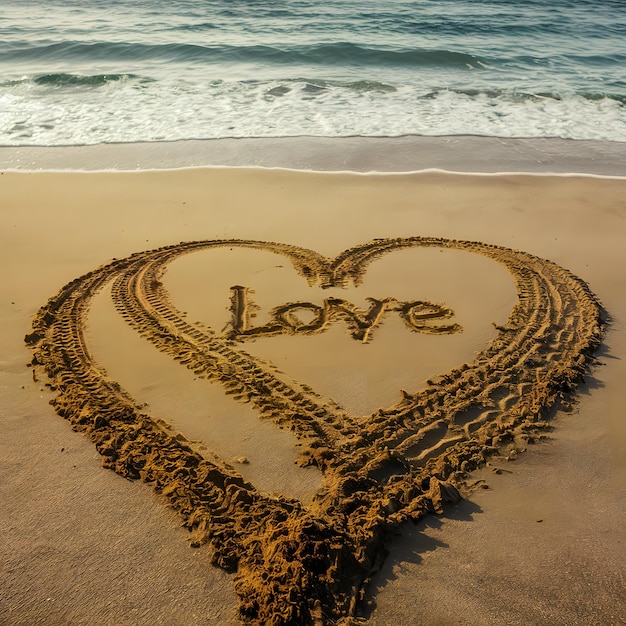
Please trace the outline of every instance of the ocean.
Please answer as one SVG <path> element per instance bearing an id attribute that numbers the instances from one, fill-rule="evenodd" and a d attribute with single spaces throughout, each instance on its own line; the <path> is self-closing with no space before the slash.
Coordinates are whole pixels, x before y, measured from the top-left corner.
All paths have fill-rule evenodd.
<path id="1" fill-rule="evenodd" d="M 43 146 L 252 137 L 376 137 L 466 135 L 505 137 L 553 137 L 626 142 L 626 0 L 337 0 L 323 3 L 304 0 L 35 0 L 2 0 L 0 11 L 0 146 Z"/>

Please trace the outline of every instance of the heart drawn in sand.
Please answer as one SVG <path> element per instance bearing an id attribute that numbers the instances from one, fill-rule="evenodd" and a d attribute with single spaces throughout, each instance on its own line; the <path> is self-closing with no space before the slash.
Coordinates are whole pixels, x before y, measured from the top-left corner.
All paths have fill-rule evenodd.
<path id="1" fill-rule="evenodd" d="M 329 259 L 313 251 L 285 244 L 240 240 L 190 242 L 141 253 L 115 261 L 69 283 L 40 310 L 25 341 L 34 349 L 33 365 L 44 370 L 57 394 L 52 402 L 57 412 L 94 441 L 106 466 L 123 475 L 152 484 L 179 513 L 194 535 L 194 545 L 210 542 L 215 564 L 233 571 L 242 619 L 261 624 L 335 624 L 356 616 L 364 586 L 383 558 L 386 538 L 400 523 L 440 509 L 442 501 L 457 499 L 462 478 L 501 446 L 520 444 L 542 428 L 544 412 L 576 387 L 601 336 L 600 307 L 584 283 L 559 266 L 520 251 L 474 242 L 418 237 L 374 240 Z M 231 331 L 225 334 L 190 321 L 173 305 L 161 279 L 168 263 L 182 254 L 226 246 L 270 251 L 285 257 L 308 283 L 325 288 L 359 284 L 371 262 L 399 249 L 422 247 L 460 250 L 485 256 L 507 267 L 515 282 L 519 298 L 506 324 L 473 362 L 455 367 L 421 392 L 405 393 L 402 402 L 364 418 L 350 415 L 341 406 L 323 399 L 307 386 L 285 383 L 267 363 L 249 354 L 239 341 L 252 328 L 245 291 L 233 292 Z M 92 297 L 110 281 L 115 304 L 128 323 L 159 349 L 203 377 L 220 384 L 240 401 L 252 403 L 260 416 L 294 432 L 305 451 L 301 463 L 317 465 L 323 475 L 323 485 L 307 507 L 297 500 L 263 494 L 226 463 L 204 457 L 184 436 L 147 413 L 95 363 L 86 346 L 84 324 Z M 315 332 L 339 317 L 356 339 L 365 340 L 385 311 L 394 310 L 417 332 L 455 332 L 451 311 L 428 302 L 394 302 L 372 301 L 370 310 L 358 310 L 341 300 L 310 307 L 308 321 L 302 322 L 303 305 L 276 310 L 264 333 Z"/>

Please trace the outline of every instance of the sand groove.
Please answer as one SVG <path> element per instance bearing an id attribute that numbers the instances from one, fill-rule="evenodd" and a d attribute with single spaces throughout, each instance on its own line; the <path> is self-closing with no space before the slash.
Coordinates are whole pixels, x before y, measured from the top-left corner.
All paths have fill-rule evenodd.
<path id="1" fill-rule="evenodd" d="M 349 623 L 356 614 L 364 586 L 383 558 L 387 538 L 396 525 L 441 509 L 442 501 L 456 499 L 465 474 L 480 465 L 498 448 L 520 448 L 544 425 L 545 412 L 579 384 L 601 336 L 601 309 L 586 285 L 565 269 L 526 253 L 481 243 L 430 238 L 376 239 L 329 259 L 309 250 L 282 244 L 240 240 L 189 242 L 141 253 L 111 263 L 70 282 L 38 312 L 26 341 L 33 349 L 33 365 L 45 370 L 57 395 L 52 402 L 57 412 L 92 439 L 103 458 L 103 465 L 123 475 L 150 483 L 165 496 L 194 534 L 194 545 L 210 542 L 215 564 L 234 571 L 242 618 L 258 624 Z M 459 365 L 416 393 L 405 392 L 401 402 L 364 418 L 349 415 L 342 407 L 278 372 L 272 365 L 250 355 L 238 343 L 201 324 L 189 322 L 173 304 L 161 280 L 169 262 L 183 253 L 225 246 L 264 249 L 288 257 L 296 271 L 313 286 L 338 287 L 360 283 L 369 265 L 381 256 L 403 248 L 422 247 L 450 248 L 480 254 L 506 266 L 516 283 L 519 298 L 505 326 L 473 362 Z M 261 417 L 293 431 L 303 444 L 302 464 L 316 464 L 323 473 L 323 485 L 308 508 L 296 500 L 261 493 L 226 463 L 203 457 L 184 436 L 143 411 L 94 361 L 85 340 L 84 324 L 92 296 L 111 280 L 114 303 L 127 322 L 159 349 L 203 377 L 222 385 L 227 393 L 254 406 Z"/>

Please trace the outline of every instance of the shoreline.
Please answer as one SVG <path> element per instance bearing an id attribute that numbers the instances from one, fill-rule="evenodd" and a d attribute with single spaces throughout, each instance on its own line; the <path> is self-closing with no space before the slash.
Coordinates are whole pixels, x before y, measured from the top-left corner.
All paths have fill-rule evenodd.
<path id="1" fill-rule="evenodd" d="M 87 145 L 81 146 L 0 146 L 0 171 L 122 171 L 155 170 L 207 167 L 258 167 L 270 169 L 306 170 L 325 172 L 396 173 L 411 173 L 425 171 L 443 171 L 455 173 L 490 174 L 503 173 L 566 174 L 626 177 L 626 142 L 616 142 L 551 138 L 514 139 L 476 136 L 404 136 L 400 137 L 306 137 L 218 139 Z"/>

